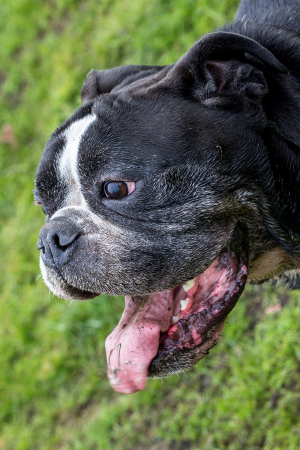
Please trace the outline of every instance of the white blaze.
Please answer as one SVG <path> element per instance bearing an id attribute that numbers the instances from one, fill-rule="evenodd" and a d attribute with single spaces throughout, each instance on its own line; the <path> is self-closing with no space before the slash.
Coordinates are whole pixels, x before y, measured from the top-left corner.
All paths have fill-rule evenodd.
<path id="1" fill-rule="evenodd" d="M 66 144 L 59 161 L 59 169 L 60 177 L 68 187 L 68 195 L 66 201 L 67 205 L 76 205 L 88 208 L 82 193 L 78 170 L 78 152 L 82 136 L 91 124 L 96 119 L 96 115 L 90 114 L 72 123 L 65 132 Z"/>

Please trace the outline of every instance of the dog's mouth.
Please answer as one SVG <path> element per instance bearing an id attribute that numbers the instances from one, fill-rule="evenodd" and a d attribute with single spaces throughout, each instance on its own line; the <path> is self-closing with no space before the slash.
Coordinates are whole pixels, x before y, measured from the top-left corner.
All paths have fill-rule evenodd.
<path id="1" fill-rule="evenodd" d="M 148 377 L 164 376 L 190 368 L 207 354 L 210 348 L 214 346 L 221 333 L 226 318 L 237 302 L 244 288 L 248 274 L 247 265 L 247 250 L 240 244 L 234 248 L 229 248 L 222 251 L 204 272 L 184 284 L 171 289 L 150 295 L 144 298 L 138 297 L 125 297 L 125 309 L 118 325 L 106 340 L 106 346 L 108 369 L 108 375 L 111 385 L 118 393 L 133 393 L 145 388 Z"/>

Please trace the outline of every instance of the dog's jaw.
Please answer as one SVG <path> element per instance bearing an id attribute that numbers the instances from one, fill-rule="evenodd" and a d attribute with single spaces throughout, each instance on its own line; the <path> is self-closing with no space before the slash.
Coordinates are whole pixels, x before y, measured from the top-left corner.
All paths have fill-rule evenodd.
<path id="1" fill-rule="evenodd" d="M 78 300 L 88 300 L 93 298 L 99 295 L 99 292 L 94 292 L 81 289 L 74 287 L 65 281 L 63 277 L 59 275 L 57 271 L 46 266 L 43 261 L 40 255 L 40 268 L 43 280 L 46 286 L 57 296 L 71 301 Z"/>

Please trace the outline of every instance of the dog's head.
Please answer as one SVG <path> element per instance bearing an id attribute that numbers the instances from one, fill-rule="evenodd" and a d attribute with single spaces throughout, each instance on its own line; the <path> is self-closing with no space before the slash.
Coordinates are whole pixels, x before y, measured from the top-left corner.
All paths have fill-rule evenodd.
<path id="1" fill-rule="evenodd" d="M 245 285 L 248 272 L 251 281 L 263 281 L 294 266 L 291 257 L 295 244 L 290 238 L 291 230 L 278 213 L 274 168 L 265 141 L 270 125 L 264 102 L 269 92 L 268 78 L 284 77 L 285 70 L 272 54 L 252 40 L 233 34 L 220 32 L 206 36 L 174 65 L 162 67 L 150 66 L 129 66 L 89 73 L 82 91 L 83 104 L 52 136 L 47 144 L 37 171 L 35 194 L 36 204 L 42 204 L 47 220 L 41 231 L 37 246 L 41 250 L 40 263 L 45 284 L 57 295 L 69 299 L 89 299 L 102 293 L 126 295 L 126 306 L 120 324 L 107 340 L 108 365 L 112 385 L 121 392 L 133 392 L 144 387 L 147 376 L 161 376 L 190 367 L 203 357 L 216 342 L 226 317 L 236 303 Z"/>

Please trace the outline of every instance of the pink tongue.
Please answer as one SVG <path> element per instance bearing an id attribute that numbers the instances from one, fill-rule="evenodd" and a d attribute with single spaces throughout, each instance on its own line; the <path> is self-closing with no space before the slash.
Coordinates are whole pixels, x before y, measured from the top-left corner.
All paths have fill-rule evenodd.
<path id="1" fill-rule="evenodd" d="M 152 360 L 157 353 L 159 345 L 160 333 L 169 329 L 173 313 L 173 289 L 156 293 L 151 295 L 145 299 L 125 297 L 125 309 L 118 325 L 114 330 L 107 338 L 105 344 L 106 348 L 108 371 L 108 377 L 111 385 L 117 392 L 125 394 L 133 393 L 146 388 L 148 368 Z"/>

